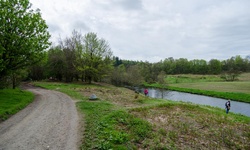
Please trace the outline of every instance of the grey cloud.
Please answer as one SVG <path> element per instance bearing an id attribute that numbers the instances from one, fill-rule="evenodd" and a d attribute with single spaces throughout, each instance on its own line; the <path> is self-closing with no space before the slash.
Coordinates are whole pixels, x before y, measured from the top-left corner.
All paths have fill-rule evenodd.
<path id="1" fill-rule="evenodd" d="M 217 50 L 222 51 L 236 51 L 248 49 L 250 52 L 249 42 L 250 44 L 250 27 L 249 29 L 250 22 L 250 18 L 246 18 L 244 17 L 242 18 L 233 18 L 226 20 L 215 26 L 211 32 L 212 32 L 213 36 L 214 39 L 212 39 L 210 40 L 214 43 L 210 43 L 213 44 Z"/>
<path id="2" fill-rule="evenodd" d="M 121 0 L 117 3 L 121 5 L 119 6 L 121 6 L 125 9 L 132 10 L 138 10 L 142 9 L 142 1 L 140 0 Z M 116 2 L 115 0 L 114 2 Z"/>
<path id="3" fill-rule="evenodd" d="M 55 24 L 53 23 L 49 23 L 48 26 L 49 31 L 53 33 L 62 32 L 62 30 L 60 26 L 60 25 Z"/>
<path id="4" fill-rule="evenodd" d="M 86 25 L 84 21 L 77 20 L 73 23 L 72 28 L 73 28 L 72 31 L 74 29 L 83 31 L 87 31 L 91 29 Z"/>
<path id="5" fill-rule="evenodd" d="M 111 10 L 117 8 L 122 8 L 122 9 L 127 11 L 130 10 L 138 10 L 142 9 L 142 0 L 111 0 L 103 2 L 104 1 L 100 2 L 99 0 L 93 0 L 95 1 L 91 1 L 96 5 L 97 5 L 101 6 L 103 9 L 107 9 Z"/>

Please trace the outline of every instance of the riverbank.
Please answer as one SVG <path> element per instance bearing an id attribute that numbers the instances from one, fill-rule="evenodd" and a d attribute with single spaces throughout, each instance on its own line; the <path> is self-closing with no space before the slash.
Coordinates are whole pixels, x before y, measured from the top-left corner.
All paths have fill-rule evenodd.
<path id="1" fill-rule="evenodd" d="M 116 87 L 109 85 L 94 85 L 55 83 L 49 83 L 41 82 L 35 84 L 43 87 L 64 92 L 80 102 L 76 104 L 79 110 L 84 116 L 84 125 L 85 129 L 83 137 L 82 149 L 249 149 L 250 131 L 250 118 L 245 116 L 230 113 L 227 115 L 223 109 L 180 102 L 169 101 L 158 99 L 154 99 L 147 97 L 125 88 Z M 93 93 L 100 99 L 90 102 L 89 98 Z"/>
<path id="2" fill-rule="evenodd" d="M 184 92 L 189 93 L 202 95 L 214 97 L 226 99 L 229 99 L 235 101 L 250 103 L 250 94 L 245 93 L 231 92 L 227 92 L 213 91 L 209 90 L 195 89 L 195 87 L 192 87 L 192 84 L 188 84 L 190 85 L 190 88 L 184 88 L 187 87 L 182 85 L 184 84 L 174 84 L 176 85 L 171 84 L 170 86 L 163 86 L 159 84 L 149 84 L 145 83 L 144 86 L 146 87 L 157 88 L 161 88 L 174 91 Z M 202 85 L 202 83 L 198 83 L 200 85 Z M 206 88 L 205 84 L 203 88 Z M 197 85 L 197 83 L 195 84 Z M 185 85 L 187 85 L 186 83 Z"/>

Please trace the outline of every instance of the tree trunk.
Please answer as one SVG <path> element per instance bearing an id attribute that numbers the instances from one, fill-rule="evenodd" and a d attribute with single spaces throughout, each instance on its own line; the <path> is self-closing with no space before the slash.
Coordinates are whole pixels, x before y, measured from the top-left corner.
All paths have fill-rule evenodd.
<path id="1" fill-rule="evenodd" d="M 16 77 L 14 72 L 12 75 L 12 88 L 15 89 L 16 87 Z"/>

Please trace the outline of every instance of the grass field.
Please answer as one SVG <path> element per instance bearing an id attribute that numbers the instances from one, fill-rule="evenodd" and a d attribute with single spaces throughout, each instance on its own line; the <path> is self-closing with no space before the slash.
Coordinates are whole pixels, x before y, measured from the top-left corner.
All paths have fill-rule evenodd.
<path id="1" fill-rule="evenodd" d="M 218 75 L 201 75 L 185 74 L 180 74 L 178 75 L 168 75 L 166 79 L 167 83 L 172 84 L 181 83 L 185 83 L 202 82 L 219 82 L 224 80 Z"/>
<path id="2" fill-rule="evenodd" d="M 149 149 L 250 149 L 250 118 L 248 117 L 231 113 L 226 115 L 224 110 L 218 108 L 196 105 L 195 104 L 154 99 L 138 94 L 133 91 L 124 88 L 120 88 L 108 85 L 86 85 L 74 84 L 52 83 L 36 83 L 36 85 L 68 93 L 75 99 L 80 100 L 77 104 L 78 109 L 84 116 L 84 124 L 85 130 L 83 134 L 83 141 L 81 149 Z M 94 101 L 88 100 L 89 96 L 94 93 L 99 99 Z"/>
<path id="3" fill-rule="evenodd" d="M 33 101 L 34 97 L 34 95 L 30 92 L 25 91 L 18 89 L 12 90 L 14 89 L 2 89 L 4 90 L 0 90 L 0 122 L 6 119 L 10 116 L 14 114 L 22 109 L 26 106 L 31 102 Z"/>
<path id="4" fill-rule="evenodd" d="M 245 81 L 247 82 L 205 82 L 187 83 L 169 84 L 171 86 L 183 88 L 197 89 L 204 90 L 214 91 L 225 92 L 230 92 L 243 93 L 250 94 L 250 81 Z"/>
<path id="5" fill-rule="evenodd" d="M 222 76 L 218 75 L 202 75 L 186 74 L 180 74 L 176 75 L 167 75 L 166 82 L 170 84 L 181 83 L 189 83 L 206 82 L 225 82 L 225 80 L 220 77 Z M 250 73 L 243 73 L 238 76 L 236 81 L 240 81 L 244 82 L 246 81 L 250 82 Z"/>

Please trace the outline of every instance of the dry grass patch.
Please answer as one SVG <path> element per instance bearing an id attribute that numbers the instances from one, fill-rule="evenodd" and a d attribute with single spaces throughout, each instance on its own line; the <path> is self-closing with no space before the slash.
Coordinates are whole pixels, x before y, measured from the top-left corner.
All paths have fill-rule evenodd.
<path id="1" fill-rule="evenodd" d="M 194 105 L 190 107 L 190 105 L 182 104 L 184 105 L 179 105 L 167 107 L 157 107 L 149 109 L 142 109 L 130 111 L 136 116 L 145 119 L 153 125 L 155 131 L 155 135 L 151 139 L 147 139 L 144 143 L 148 143 L 147 147 L 172 149 L 239 149 L 250 149 L 250 124 L 243 123 L 237 122 L 229 115 L 220 115 L 209 112 L 199 106 Z"/>
<path id="2" fill-rule="evenodd" d="M 127 108 L 143 106 L 146 105 L 139 102 L 143 100 L 141 99 L 145 99 L 145 96 L 142 95 L 134 92 L 134 91 L 124 88 L 119 88 L 110 86 L 108 87 L 90 87 L 74 89 L 86 97 L 90 97 L 93 93 L 94 94 L 101 100 L 109 101 L 118 106 Z"/>

